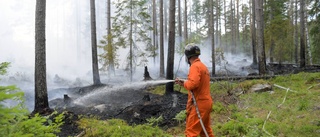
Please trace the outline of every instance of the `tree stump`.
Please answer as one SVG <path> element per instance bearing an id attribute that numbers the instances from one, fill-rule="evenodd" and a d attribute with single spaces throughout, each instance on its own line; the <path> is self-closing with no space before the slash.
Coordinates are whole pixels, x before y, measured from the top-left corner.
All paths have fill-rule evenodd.
<path id="1" fill-rule="evenodd" d="M 147 66 L 145 66 L 144 73 L 144 81 L 151 80 L 153 79 L 151 78 L 149 73 L 148 70 Z"/>

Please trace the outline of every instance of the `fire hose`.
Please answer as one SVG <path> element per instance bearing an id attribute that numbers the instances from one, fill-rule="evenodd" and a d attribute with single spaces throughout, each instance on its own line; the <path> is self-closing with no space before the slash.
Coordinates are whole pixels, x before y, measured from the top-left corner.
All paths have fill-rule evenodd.
<path id="1" fill-rule="evenodd" d="M 205 128 L 204 124 L 202 120 L 198 106 L 196 102 L 195 96 L 194 95 L 192 91 L 190 91 L 192 96 L 194 107 L 195 105 L 196 112 L 200 122 L 202 128 L 206 136 L 206 137 L 210 137 L 209 136 Z"/>
<path id="2" fill-rule="evenodd" d="M 206 137 L 210 137 L 209 136 L 207 132 L 201 117 L 199 109 L 197 104 L 196 99 L 194 95 L 193 91 L 190 91 L 192 97 L 193 103 L 195 107 L 198 118 L 199 118 L 200 124 L 204 133 L 205 133 Z M 184 83 L 184 80 L 180 80 L 178 81 Z M 181 90 L 181 85 L 180 88 Z"/>

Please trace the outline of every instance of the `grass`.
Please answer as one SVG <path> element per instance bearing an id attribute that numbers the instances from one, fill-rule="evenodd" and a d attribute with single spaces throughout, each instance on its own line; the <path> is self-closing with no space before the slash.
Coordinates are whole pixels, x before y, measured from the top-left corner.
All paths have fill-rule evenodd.
<path id="1" fill-rule="evenodd" d="M 216 136 L 226 136 L 231 137 L 244 136 L 253 137 L 260 136 L 264 137 L 269 136 L 296 136 L 294 137 L 316 136 L 320 136 L 320 84 L 319 86 L 320 73 L 298 73 L 300 74 L 295 74 L 280 76 L 267 80 L 248 80 L 240 82 L 219 81 L 211 83 L 211 93 L 214 100 L 213 111 L 211 112 L 212 126 L 211 126 Z M 161 136 L 184 136 L 185 123 L 181 114 L 175 118 L 180 121 L 180 125 L 168 129 L 164 131 L 156 127 L 153 127 L 149 125 L 138 125 L 130 127 L 124 122 L 115 120 L 116 122 L 105 121 L 100 123 L 102 121 L 90 121 L 87 119 L 80 121 L 82 128 L 88 130 L 90 134 L 94 135 L 104 131 L 103 136 L 110 135 L 114 135 L 108 132 L 117 132 L 113 134 L 127 135 L 131 136 L 135 135 L 144 136 L 160 135 Z M 245 93 L 237 96 L 238 102 L 235 104 L 227 104 L 221 100 L 221 96 L 226 96 L 236 89 L 240 89 L 244 91 L 248 90 L 254 85 L 260 83 L 277 84 L 297 92 L 293 92 L 273 86 L 273 92 L 251 93 Z M 149 92 L 163 95 L 165 91 L 165 86 L 159 86 L 151 89 Z M 174 89 L 183 93 L 188 93 L 185 89 L 175 85 Z M 136 130 L 142 131 L 147 133 L 136 133 Z M 91 124 L 98 124 L 96 125 L 88 125 Z M 266 117 L 270 114 L 268 118 Z"/>
<path id="2" fill-rule="evenodd" d="M 239 83 L 238 86 L 239 86 L 246 90 L 252 85 L 254 85 L 249 83 L 264 83 L 277 84 L 291 89 L 298 92 L 287 92 L 286 90 L 275 87 L 273 89 L 274 92 L 255 93 L 245 94 L 241 95 L 239 101 L 241 105 L 236 106 L 238 109 L 229 116 L 230 119 L 226 122 L 215 121 L 213 128 L 217 136 L 269 136 L 269 134 L 273 136 L 319 136 L 320 132 L 319 116 L 320 110 L 315 108 L 320 107 L 319 101 L 320 91 L 318 87 L 308 89 L 310 86 L 320 84 L 316 79 L 320 79 L 320 73 L 298 73 L 300 74 L 281 76 L 265 81 L 247 81 Z M 219 116 L 215 111 L 211 116 Z M 269 118 L 266 119 L 269 112 L 271 113 Z M 264 129 L 263 128 L 264 121 L 266 121 Z"/>

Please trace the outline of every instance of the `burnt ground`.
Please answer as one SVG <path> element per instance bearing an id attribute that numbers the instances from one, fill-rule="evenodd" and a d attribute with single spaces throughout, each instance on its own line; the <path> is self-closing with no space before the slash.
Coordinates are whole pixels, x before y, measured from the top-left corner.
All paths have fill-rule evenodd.
<path id="1" fill-rule="evenodd" d="M 147 92 L 147 89 L 151 86 L 144 86 L 141 88 L 116 88 L 116 91 L 110 90 L 117 93 L 112 94 L 105 92 L 99 94 L 99 92 L 113 88 L 108 85 L 97 85 L 95 86 L 89 86 L 80 88 L 76 88 L 64 89 L 62 90 L 68 90 L 68 97 L 60 98 L 50 101 L 50 107 L 53 108 L 59 112 L 65 112 L 66 116 L 64 120 L 64 124 L 61 128 L 61 132 L 56 135 L 63 137 L 74 136 L 79 134 L 83 131 L 77 127 L 76 121 L 79 120 L 79 116 L 89 117 L 93 116 L 103 120 L 114 118 L 123 119 L 130 125 L 148 123 L 147 119 L 152 118 L 157 118 L 162 116 L 163 120 L 157 125 L 164 129 L 175 126 L 179 123 L 173 119 L 179 111 L 185 110 L 185 106 L 187 101 L 187 95 L 176 91 L 168 94 L 162 95 L 152 94 Z M 75 103 L 80 96 L 86 96 L 90 96 L 88 100 L 82 101 L 83 104 Z M 91 98 L 90 94 L 94 93 L 99 95 Z"/>
<path id="2" fill-rule="evenodd" d="M 78 128 L 76 121 L 79 120 L 79 116 L 85 116 L 89 117 L 94 116 L 102 120 L 117 118 L 125 120 L 130 125 L 148 123 L 147 119 L 152 117 L 156 118 L 162 115 L 163 121 L 157 125 L 164 129 L 177 125 L 179 123 L 173 119 L 177 113 L 185 109 L 185 107 L 187 100 L 187 95 L 176 91 L 169 94 L 159 95 L 148 93 L 147 91 L 150 86 L 144 86 L 141 88 L 128 87 L 124 88 L 116 88 L 111 92 L 103 92 L 95 96 L 89 96 L 92 98 L 82 101 L 82 104 L 76 103 L 78 98 L 110 89 L 114 88 L 110 85 L 105 85 L 99 85 L 56 90 L 63 90 L 67 91 L 67 95 L 62 98 L 55 99 L 50 101 L 50 107 L 54 108 L 60 112 L 65 112 L 66 116 L 64 120 L 64 124 L 61 128 L 61 132 L 56 135 L 61 137 L 74 136 L 81 134 L 82 130 Z M 269 64 L 268 69 L 270 71 L 275 75 L 284 74 L 291 74 L 303 71 L 312 72 L 320 72 L 320 66 L 308 66 L 303 69 L 301 69 L 292 64 Z M 227 104 L 232 104 L 237 103 L 238 97 L 233 94 L 227 93 L 224 95 L 214 95 L 213 98 L 217 101 Z"/>

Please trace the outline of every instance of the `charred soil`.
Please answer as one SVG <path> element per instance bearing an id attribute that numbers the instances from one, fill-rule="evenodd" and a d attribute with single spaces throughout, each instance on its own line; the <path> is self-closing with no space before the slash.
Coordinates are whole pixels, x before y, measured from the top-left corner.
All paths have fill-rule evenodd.
<path id="1" fill-rule="evenodd" d="M 79 88 L 74 89 L 70 89 L 69 88 L 70 92 L 62 98 L 55 99 L 50 101 L 50 106 L 59 112 L 64 112 L 65 114 L 64 124 L 61 128 L 61 132 L 56 135 L 63 137 L 71 136 L 75 136 L 81 133 L 83 131 L 78 127 L 77 122 L 80 117 L 95 117 L 104 120 L 115 118 L 122 119 L 126 121 L 129 125 L 140 124 L 148 123 L 147 119 L 152 118 L 157 118 L 161 116 L 164 119 L 160 122 L 156 124 L 160 127 L 164 129 L 177 125 L 178 123 L 175 119 L 176 114 L 183 110 L 185 110 L 185 106 L 187 101 L 187 94 L 181 93 L 176 91 L 168 94 L 163 95 L 159 95 L 146 92 L 149 87 L 145 87 L 140 89 L 121 89 L 111 92 L 117 92 L 117 94 L 108 94 L 109 98 L 113 98 L 112 102 L 111 100 L 98 98 L 91 100 L 89 104 L 83 105 L 75 104 L 71 102 L 82 96 L 89 94 L 91 94 L 100 88 L 106 89 L 111 88 L 109 85 L 99 85 L 97 86 L 90 86 Z"/>

